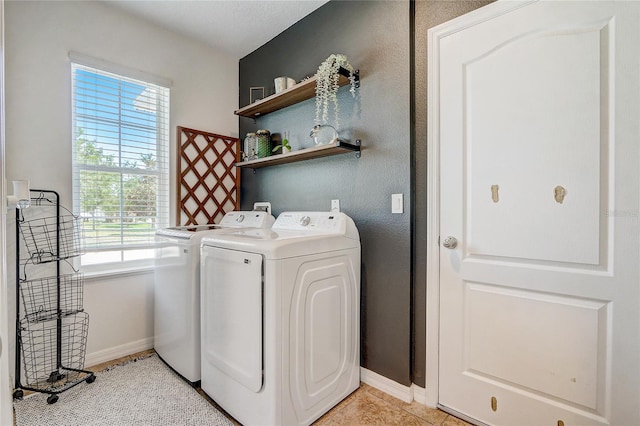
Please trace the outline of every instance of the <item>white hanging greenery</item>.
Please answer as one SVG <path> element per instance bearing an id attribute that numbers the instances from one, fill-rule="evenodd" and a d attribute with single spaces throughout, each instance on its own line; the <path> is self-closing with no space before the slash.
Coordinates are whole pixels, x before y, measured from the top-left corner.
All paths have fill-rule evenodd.
<path id="1" fill-rule="evenodd" d="M 350 91 L 353 97 L 355 97 L 357 80 L 353 68 L 344 54 L 331 54 L 319 67 L 316 74 L 316 116 L 315 120 L 316 124 L 323 124 L 328 122 L 329 112 L 331 105 L 333 106 L 335 119 L 335 128 L 339 127 L 339 108 L 337 98 L 337 92 L 339 88 L 339 69 L 341 67 L 349 71 Z"/>

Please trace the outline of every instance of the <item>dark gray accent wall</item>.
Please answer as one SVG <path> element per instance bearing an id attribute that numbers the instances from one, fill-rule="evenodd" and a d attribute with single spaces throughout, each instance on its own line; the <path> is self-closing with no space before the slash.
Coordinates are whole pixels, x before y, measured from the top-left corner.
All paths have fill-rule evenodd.
<path id="1" fill-rule="evenodd" d="M 276 214 L 289 210 L 330 210 L 330 199 L 339 199 L 342 211 L 353 218 L 360 232 L 362 246 L 361 357 L 362 366 L 404 385 L 411 384 L 411 297 L 410 164 L 410 9 L 408 1 L 331 1 L 240 61 L 240 106 L 248 105 L 250 86 L 265 86 L 273 93 L 273 78 L 284 75 L 298 79 L 314 74 L 321 62 L 334 52 L 346 54 L 351 64 L 361 71 L 361 87 L 356 99 L 352 99 L 347 86 L 340 89 L 340 136 L 349 140 L 362 139 L 362 158 L 349 154 L 260 169 L 255 172 L 244 170 L 242 176 L 242 208 L 249 208 L 254 201 L 269 200 Z M 315 100 L 309 100 L 257 119 L 240 118 L 240 134 L 263 128 L 275 132 L 289 131 L 293 150 L 313 146 L 308 134 L 314 124 Z M 391 197 L 393 193 L 404 193 L 404 214 L 391 214 Z"/>
<path id="2" fill-rule="evenodd" d="M 362 245 L 362 366 L 404 385 L 415 384 L 425 387 L 426 288 L 427 80 L 427 29 L 492 2 L 481 0 L 416 0 L 412 6 L 408 1 L 339 1 L 333 0 L 240 61 L 240 106 L 249 104 L 249 87 L 264 86 L 268 95 L 274 92 L 273 78 L 285 75 L 299 80 L 314 73 L 321 62 L 332 53 L 345 53 L 353 65 L 361 70 L 362 86 L 356 99 L 351 98 L 347 87 L 340 88 L 339 95 L 341 115 L 340 135 L 349 140 L 361 139 L 363 146 L 362 159 L 350 154 L 261 169 L 242 171 L 242 208 L 250 208 L 254 201 L 268 200 L 272 202 L 275 214 L 288 210 L 329 210 L 330 199 L 339 198 L 342 210 L 353 218 L 360 229 Z M 308 135 L 315 119 L 315 101 L 310 100 L 255 120 L 240 117 L 240 134 L 265 128 L 273 132 L 289 132 L 294 150 L 314 145 Z M 390 214 L 391 193 L 404 193 L 404 215 Z"/>

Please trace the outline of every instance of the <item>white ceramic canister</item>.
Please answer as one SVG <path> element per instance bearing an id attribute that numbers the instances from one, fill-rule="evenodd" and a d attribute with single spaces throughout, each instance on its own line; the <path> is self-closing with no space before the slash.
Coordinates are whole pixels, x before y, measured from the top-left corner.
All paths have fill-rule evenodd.
<path id="1" fill-rule="evenodd" d="M 287 77 L 278 77 L 274 79 L 275 88 L 275 92 L 276 94 L 281 92 L 287 89 Z"/>

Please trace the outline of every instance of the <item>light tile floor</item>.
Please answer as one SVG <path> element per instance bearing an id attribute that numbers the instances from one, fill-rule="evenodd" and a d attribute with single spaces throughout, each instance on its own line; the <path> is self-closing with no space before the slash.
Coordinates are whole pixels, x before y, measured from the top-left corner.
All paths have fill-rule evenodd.
<path id="1" fill-rule="evenodd" d="M 362 383 L 359 389 L 346 398 L 339 404 L 313 424 L 317 426 L 381 426 L 394 425 L 411 426 L 415 425 L 438 426 L 470 426 L 469 424 L 440 410 L 429 408 L 416 402 L 406 403 L 366 384 Z M 87 369 L 95 372 L 99 372 L 118 364 L 124 364 L 130 361 L 152 355 L 155 351 L 149 350 L 90 367 Z M 225 412 L 199 388 L 195 388 L 202 396 L 219 410 Z M 240 424 L 227 415 L 236 426 Z"/>
<path id="2" fill-rule="evenodd" d="M 356 425 L 400 425 L 404 426 L 421 425 L 446 426 L 470 426 L 469 424 L 442 411 L 430 408 L 416 402 L 406 403 L 362 382 L 360 388 L 318 420 L 314 425 L 321 426 Z"/>

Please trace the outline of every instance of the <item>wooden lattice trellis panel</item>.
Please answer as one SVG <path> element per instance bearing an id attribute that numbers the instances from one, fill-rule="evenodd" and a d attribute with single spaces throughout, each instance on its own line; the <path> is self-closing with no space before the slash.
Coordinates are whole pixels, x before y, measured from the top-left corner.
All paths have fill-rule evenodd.
<path id="1" fill-rule="evenodd" d="M 240 203 L 240 170 L 233 165 L 240 160 L 241 150 L 240 139 L 182 127 L 177 127 L 177 172 L 177 213 L 176 217 L 177 225 L 210 224 L 219 223 L 225 213 L 239 209 Z"/>

